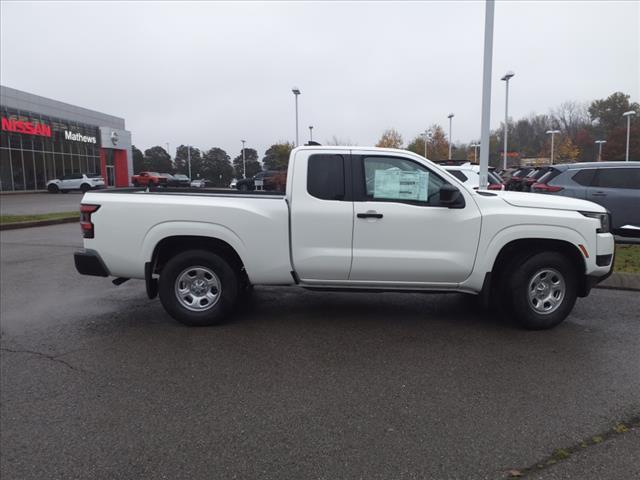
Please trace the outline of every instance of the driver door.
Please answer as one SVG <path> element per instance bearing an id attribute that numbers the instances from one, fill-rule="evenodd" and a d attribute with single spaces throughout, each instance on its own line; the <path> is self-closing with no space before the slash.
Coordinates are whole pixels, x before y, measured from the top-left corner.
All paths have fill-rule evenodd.
<path id="1" fill-rule="evenodd" d="M 380 282 L 404 284 L 456 284 L 464 281 L 472 272 L 480 233 L 481 217 L 479 210 L 470 194 L 461 187 L 456 186 L 465 200 L 463 208 L 448 208 L 439 204 L 440 188 L 448 182 L 426 165 L 410 158 L 373 153 L 354 157 L 354 198 L 353 259 L 349 280 L 370 283 Z"/>

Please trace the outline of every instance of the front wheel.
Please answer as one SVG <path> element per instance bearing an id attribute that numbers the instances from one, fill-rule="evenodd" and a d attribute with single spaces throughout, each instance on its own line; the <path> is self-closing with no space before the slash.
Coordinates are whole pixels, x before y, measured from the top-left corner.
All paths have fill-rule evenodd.
<path id="1" fill-rule="evenodd" d="M 509 288 L 502 291 L 511 293 L 509 309 L 515 318 L 522 327 L 533 330 L 548 329 L 558 325 L 569 315 L 576 301 L 578 286 L 578 272 L 575 267 L 566 256 L 556 252 L 541 252 L 531 256 L 519 265 L 511 264 L 515 269 L 512 273 L 507 272 Z"/>
<path id="2" fill-rule="evenodd" d="M 159 297 L 164 308 L 175 320 L 190 326 L 202 326 L 217 325 L 226 319 L 233 311 L 237 302 L 239 291 L 239 278 L 237 272 L 223 257 L 205 250 L 190 250 L 179 254 L 170 259 L 164 267 L 160 275 L 159 286 Z"/>
<path id="3" fill-rule="evenodd" d="M 55 184 L 50 184 L 47 188 L 48 192 L 54 194 L 56 194 L 60 192 L 59 187 Z"/>

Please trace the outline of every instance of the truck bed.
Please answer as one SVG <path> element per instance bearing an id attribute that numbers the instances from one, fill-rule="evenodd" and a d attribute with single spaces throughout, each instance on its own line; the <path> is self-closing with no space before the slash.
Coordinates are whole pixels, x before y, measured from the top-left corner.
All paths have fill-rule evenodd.
<path id="1" fill-rule="evenodd" d="M 85 240 L 85 248 L 101 252 L 104 263 L 111 275 L 130 278 L 144 278 L 144 265 L 151 260 L 158 243 L 164 238 L 179 236 L 217 238 L 231 245 L 244 261 L 246 271 L 252 283 L 291 283 L 291 265 L 289 252 L 289 209 L 283 194 L 275 195 L 271 192 L 235 192 L 231 190 L 165 188 L 149 191 L 143 187 L 111 190 L 91 191 L 85 194 L 81 203 L 101 206 L 91 215 L 95 226 L 95 238 Z"/>

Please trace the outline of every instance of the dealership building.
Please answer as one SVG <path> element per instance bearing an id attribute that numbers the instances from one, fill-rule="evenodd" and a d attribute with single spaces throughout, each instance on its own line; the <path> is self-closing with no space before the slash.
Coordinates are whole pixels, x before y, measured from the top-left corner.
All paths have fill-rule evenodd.
<path id="1" fill-rule="evenodd" d="M 128 187 L 132 172 L 131 133 L 125 129 L 124 119 L 0 85 L 1 130 L 0 135 L 0 192 L 33 191 L 46 190 L 47 181 L 69 175 L 83 173 L 101 173 L 108 186 Z"/>

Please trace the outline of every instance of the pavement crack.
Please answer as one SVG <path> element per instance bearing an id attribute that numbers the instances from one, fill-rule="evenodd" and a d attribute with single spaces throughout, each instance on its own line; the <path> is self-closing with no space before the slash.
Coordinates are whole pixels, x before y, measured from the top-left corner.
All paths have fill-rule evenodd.
<path id="1" fill-rule="evenodd" d="M 60 354 L 52 355 L 32 350 L 24 349 L 13 349 L 2 347 L 0 351 L 11 353 L 16 353 L 29 354 L 44 358 L 54 362 L 59 363 L 70 369 L 74 371 L 80 371 L 84 373 L 84 370 L 75 367 L 68 362 L 59 358 L 61 356 L 68 354 L 73 352 L 65 352 Z"/>
<path id="2" fill-rule="evenodd" d="M 619 422 L 609 430 L 593 435 L 570 446 L 555 449 L 551 454 L 527 467 L 510 469 L 507 473 L 507 478 L 524 478 L 533 473 L 539 472 L 552 466 L 568 458 L 573 454 L 586 451 L 591 447 L 602 444 L 614 438 L 629 432 L 636 428 L 640 428 L 640 415 L 636 415 L 624 421 Z"/>

